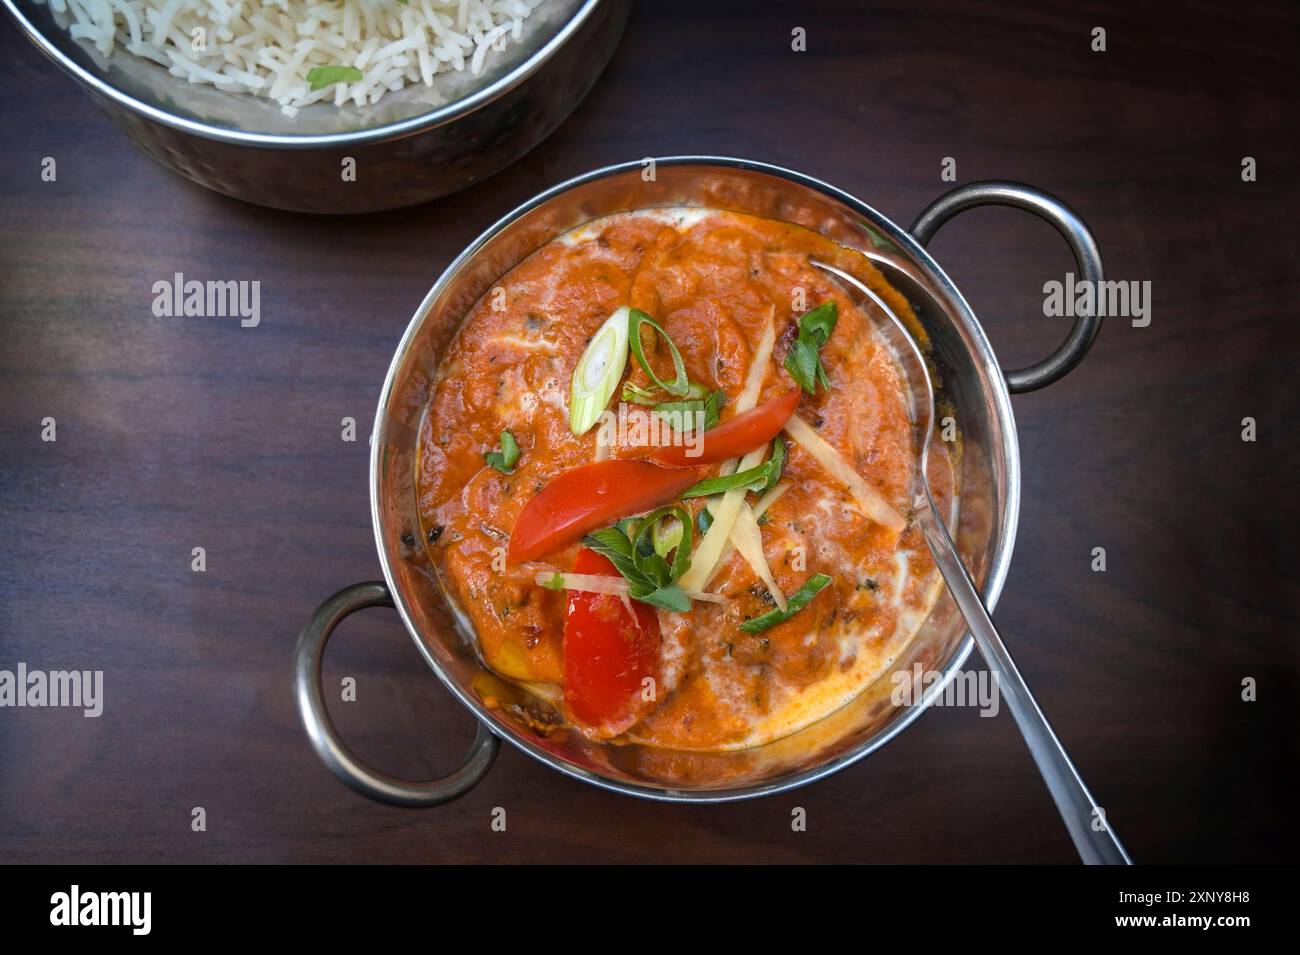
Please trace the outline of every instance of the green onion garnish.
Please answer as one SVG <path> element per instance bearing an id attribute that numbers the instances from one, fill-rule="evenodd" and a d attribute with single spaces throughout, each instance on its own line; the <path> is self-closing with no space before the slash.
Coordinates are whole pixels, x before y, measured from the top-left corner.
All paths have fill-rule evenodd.
<path id="1" fill-rule="evenodd" d="M 643 405 L 655 405 L 660 403 L 653 389 L 645 389 L 629 381 L 624 383 L 622 390 L 622 401 Z M 691 400 L 706 400 L 711 396 L 706 387 L 698 383 L 688 383 L 684 398 Z"/>
<path id="2" fill-rule="evenodd" d="M 748 633 L 758 633 L 788 620 L 807 606 L 815 596 L 831 582 L 831 577 L 824 574 L 815 574 L 797 591 L 788 597 L 786 610 L 775 609 L 757 617 L 747 620 L 739 626 L 741 630 Z"/>
<path id="3" fill-rule="evenodd" d="M 785 458 L 785 445 L 781 439 L 777 438 L 770 458 L 762 464 L 729 476 L 721 476 L 704 480 L 690 487 L 680 495 L 681 499 L 712 496 L 740 488 L 760 492 L 764 492 L 774 486 L 780 480 Z"/>
<path id="4" fill-rule="evenodd" d="M 770 470 L 766 463 L 732 475 L 706 479 L 690 487 L 679 496 L 683 499 L 712 496 L 739 488 L 757 491 L 766 485 Z"/>
<path id="5" fill-rule="evenodd" d="M 786 456 L 786 445 L 782 437 L 777 437 L 773 443 L 772 455 L 766 463 L 769 468 L 769 473 L 767 481 L 762 488 L 758 489 L 759 493 L 765 493 L 775 487 L 780 480 L 782 475 Z"/>
<path id="6" fill-rule="evenodd" d="M 622 390 L 622 398 L 624 402 L 642 405 L 653 405 L 657 403 L 654 392 L 636 385 L 632 381 L 624 382 Z"/>
<path id="7" fill-rule="evenodd" d="M 797 340 L 792 343 L 786 356 L 785 365 L 791 376 L 807 394 L 813 395 L 819 382 L 824 388 L 829 388 L 830 384 L 820 360 L 819 350 L 826 344 L 836 325 L 838 314 L 836 302 L 830 300 L 805 313 L 799 320 L 799 331 Z"/>
<path id="8" fill-rule="evenodd" d="M 316 91 L 340 82 L 360 82 L 364 77 L 363 71 L 353 66 L 339 65 L 315 66 L 308 72 L 307 77 L 311 90 Z"/>
<path id="9" fill-rule="evenodd" d="M 658 403 L 651 408 L 654 413 L 668 422 L 673 429 L 679 432 L 691 430 L 707 430 L 717 425 L 722 407 L 726 401 L 726 392 L 718 390 L 701 399 L 691 399 Z"/>
<path id="10" fill-rule="evenodd" d="M 627 361 L 629 321 L 626 306 L 616 310 L 602 325 L 589 342 L 574 370 L 571 386 L 570 405 L 570 427 L 573 434 L 583 435 L 594 425 L 608 404 L 625 370 Z"/>
<path id="11" fill-rule="evenodd" d="M 686 390 L 685 398 L 692 400 L 704 399 L 708 398 L 710 394 L 704 385 L 697 383 L 689 383 Z M 722 399 L 725 401 L 726 394 L 722 392 Z"/>
<path id="12" fill-rule="evenodd" d="M 664 329 L 645 313 L 637 309 L 633 308 L 628 310 L 628 338 L 633 355 L 651 380 L 659 387 L 676 397 L 687 397 L 690 391 L 690 386 L 681 354 Z M 664 341 L 670 352 L 676 377 L 673 382 L 667 383 L 658 377 L 645 356 L 640 339 L 640 329 L 643 324 L 650 326 Z"/>
<path id="13" fill-rule="evenodd" d="M 684 532 L 682 522 L 675 514 L 667 514 L 654 524 L 652 530 L 652 541 L 655 553 L 666 558 L 674 549 L 678 548 L 682 540 Z"/>
<path id="14" fill-rule="evenodd" d="M 511 474 L 519 459 L 520 451 L 516 441 L 511 432 L 507 430 L 500 433 L 501 451 L 488 452 L 484 455 L 487 465 L 505 474 Z"/>

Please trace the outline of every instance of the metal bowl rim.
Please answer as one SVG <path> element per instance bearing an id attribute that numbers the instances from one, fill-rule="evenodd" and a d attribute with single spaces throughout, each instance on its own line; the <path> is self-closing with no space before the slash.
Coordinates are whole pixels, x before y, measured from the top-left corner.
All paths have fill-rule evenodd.
<path id="1" fill-rule="evenodd" d="M 603 776 L 555 755 L 516 733 L 504 731 L 488 709 L 447 675 L 423 640 L 408 611 L 406 595 L 398 586 L 384 546 L 380 505 L 383 442 L 378 434 L 401 366 L 432 306 L 445 287 L 487 243 L 524 216 L 563 193 L 596 180 L 643 169 L 643 160 L 606 165 L 552 186 L 512 210 L 480 234 L 444 270 L 413 315 L 393 356 L 380 395 L 371 439 L 370 482 L 371 519 L 381 567 L 395 607 L 423 658 L 449 692 L 492 732 L 521 751 L 562 774 L 612 792 L 658 802 L 721 803 L 760 798 L 796 789 L 834 774 L 882 748 L 913 723 L 945 689 L 973 652 L 974 640 L 968 632 L 944 667 L 942 678 L 930 684 L 919 704 L 908 707 L 888 728 L 818 766 L 758 784 L 727 789 L 675 789 L 636 784 Z M 911 234 L 862 200 L 819 179 L 776 165 L 730 157 L 687 155 L 655 158 L 657 166 L 711 166 L 750 171 L 778 177 L 821 193 L 866 217 L 906 253 L 956 305 L 968 327 L 977 350 L 976 363 L 983 365 L 994 390 L 993 403 L 1004 434 L 1003 455 L 1006 477 L 1006 504 L 999 521 L 1003 544 L 992 556 L 983 590 L 985 604 L 992 612 L 1003 589 L 1015 544 L 1020 504 L 1020 475 L 1018 441 L 1008 388 L 991 346 L 972 310 L 950 279 Z"/>
<path id="2" fill-rule="evenodd" d="M 148 120 L 178 131 L 229 144 L 259 147 L 302 149 L 358 145 L 402 137 L 446 125 L 487 105 L 522 84 L 545 64 L 591 16 L 603 0 L 585 0 L 562 27 L 529 57 L 492 83 L 462 98 L 404 120 L 347 132 L 299 135 L 249 132 L 189 119 L 139 100 L 72 60 L 37 27 L 17 5 L 17 0 L 0 0 L 27 36 L 44 54 L 91 91 Z"/>

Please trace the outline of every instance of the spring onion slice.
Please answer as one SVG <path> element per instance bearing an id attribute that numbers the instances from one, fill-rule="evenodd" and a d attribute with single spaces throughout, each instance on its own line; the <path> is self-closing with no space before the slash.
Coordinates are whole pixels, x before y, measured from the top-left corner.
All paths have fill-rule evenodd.
<path id="1" fill-rule="evenodd" d="M 784 622 L 788 620 L 807 606 L 815 596 L 831 582 L 831 578 L 824 574 L 815 574 L 797 591 L 789 597 L 787 606 L 784 610 L 777 609 L 746 621 L 739 626 L 741 630 L 748 633 L 758 633 Z"/>
<path id="2" fill-rule="evenodd" d="M 676 397 L 686 397 L 690 392 L 690 385 L 681 354 L 665 330 L 648 315 L 637 308 L 627 309 L 627 335 L 633 355 L 651 380 L 659 387 Z M 669 349 L 674 368 L 675 378 L 673 382 L 664 382 L 654 371 L 644 353 L 640 338 L 640 329 L 643 324 L 651 327 L 662 339 Z"/>
<path id="3" fill-rule="evenodd" d="M 652 406 L 658 402 L 653 390 L 643 388 L 629 381 L 624 383 L 622 390 L 622 400 L 627 403 Z"/>
<path id="4" fill-rule="evenodd" d="M 573 433 L 579 435 L 586 433 L 597 421 L 607 406 L 626 368 L 628 351 L 629 309 L 621 306 L 606 320 L 589 342 L 574 370 L 571 386 L 570 405 L 570 428 Z"/>
<path id="5" fill-rule="evenodd" d="M 725 405 L 727 396 L 725 391 L 717 390 L 700 399 L 689 399 L 659 403 L 651 407 L 652 412 L 667 422 L 676 431 L 683 433 L 693 430 L 703 431 L 715 427 L 719 421 L 721 409 Z"/>
<path id="6" fill-rule="evenodd" d="M 365 77 L 360 69 L 350 65 L 326 65 L 314 67 L 307 73 L 307 78 L 311 91 L 317 91 L 340 82 L 349 83 L 361 82 Z"/>
<path id="7" fill-rule="evenodd" d="M 652 531 L 652 539 L 655 552 L 661 557 L 666 557 L 682 543 L 684 528 L 680 518 L 671 514 L 667 514 L 654 523 Z"/>
<path id="8" fill-rule="evenodd" d="M 661 403 L 654 390 L 643 388 L 628 380 L 623 385 L 621 394 L 623 402 L 648 406 L 655 406 Z M 688 383 L 684 397 L 685 399 L 698 401 L 709 397 L 710 393 L 706 387 L 698 383 Z M 723 397 L 724 402 L 726 397 L 724 392 Z"/>
<path id="9" fill-rule="evenodd" d="M 772 490 L 779 482 L 782 476 L 786 458 L 787 451 L 785 442 L 778 436 L 773 442 L 771 459 L 767 462 L 768 474 L 767 482 L 757 490 L 760 496 Z"/>
<path id="10" fill-rule="evenodd" d="M 682 500 L 700 497 L 712 497 L 736 489 L 762 491 L 775 482 L 771 480 L 773 472 L 772 458 L 769 462 L 729 475 L 702 480 L 679 494 Z"/>
<path id="11" fill-rule="evenodd" d="M 500 432 L 501 452 L 489 452 L 484 455 L 487 465 L 505 474 L 511 474 L 519 459 L 520 452 L 517 442 L 512 433 L 508 430 Z"/>

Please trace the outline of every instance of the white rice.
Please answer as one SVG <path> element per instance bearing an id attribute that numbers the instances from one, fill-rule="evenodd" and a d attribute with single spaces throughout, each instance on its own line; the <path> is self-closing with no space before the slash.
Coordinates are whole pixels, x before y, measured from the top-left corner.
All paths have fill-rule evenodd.
<path id="1" fill-rule="evenodd" d="M 273 99 L 291 117 L 303 106 L 322 101 L 368 105 L 409 84 L 431 85 L 434 75 L 455 70 L 480 75 L 491 56 L 521 38 L 524 22 L 545 0 L 386 0 L 46 0 L 56 13 L 65 15 L 71 36 L 91 42 L 106 57 L 118 46 L 167 68 L 171 74 L 228 91 L 248 93 Z M 308 73 L 321 66 L 353 66 L 362 72 L 362 79 L 311 90 Z"/>

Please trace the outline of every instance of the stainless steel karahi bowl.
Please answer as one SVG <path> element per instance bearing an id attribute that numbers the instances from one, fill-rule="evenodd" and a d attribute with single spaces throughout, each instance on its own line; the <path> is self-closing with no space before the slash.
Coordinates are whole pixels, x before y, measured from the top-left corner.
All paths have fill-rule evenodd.
<path id="1" fill-rule="evenodd" d="M 345 783 L 373 798 L 405 806 L 436 805 L 468 791 L 488 770 L 502 739 L 566 775 L 624 794 L 665 801 L 720 802 L 779 793 L 827 776 L 877 750 L 917 718 L 968 658 L 974 644 L 946 593 L 892 669 L 898 673 L 939 672 L 943 679 L 916 689 L 917 705 L 897 705 L 891 697 L 896 684 L 889 674 L 840 710 L 794 735 L 755 748 L 720 754 L 666 754 L 638 746 L 592 743 L 571 732 L 556 738 L 539 735 L 511 707 L 486 707 L 476 688 L 492 678 L 441 591 L 420 537 L 415 480 L 420 427 L 443 354 L 463 317 L 505 272 L 550 240 L 585 221 L 608 214 L 666 205 L 701 206 L 733 210 L 802 225 L 867 254 L 911 303 L 928 334 L 943 403 L 963 434 L 959 468 L 961 503 L 954 537 L 990 608 L 1003 588 L 1014 540 L 1019 506 L 1019 458 L 1009 394 L 1048 385 L 1068 372 L 1086 353 L 1100 324 L 1094 316 L 1079 317 L 1061 348 L 1035 367 L 1003 373 L 971 308 L 923 246 L 949 217 L 967 208 L 995 203 L 1032 211 L 1061 231 L 1074 253 L 1079 274 L 1096 282 L 1102 278 L 1100 255 L 1086 226 L 1065 204 L 1029 186 L 997 182 L 963 185 L 934 202 L 907 232 L 857 198 L 798 172 L 730 158 L 675 157 L 603 168 L 548 190 L 493 225 L 452 263 L 430 291 L 407 328 L 384 382 L 371 440 L 371 511 L 384 580 L 349 587 L 323 603 L 298 640 L 295 663 L 296 696 L 308 735 L 322 759 Z M 330 724 L 319 680 L 324 646 L 337 623 L 360 607 L 395 606 L 425 660 L 444 685 L 479 721 L 478 737 L 464 764 L 449 777 L 421 784 L 395 779 L 353 757 Z"/>
<path id="2" fill-rule="evenodd" d="M 463 189 L 511 164 L 553 132 L 587 94 L 611 58 L 630 13 L 632 0 L 550 0 L 525 22 L 524 37 L 493 58 L 479 77 L 454 72 L 435 76 L 432 89 L 418 84 L 384 96 L 373 106 L 313 104 L 289 119 L 274 101 L 192 83 L 121 49 L 105 60 L 90 43 L 73 39 L 49 7 L 31 0 L 0 0 L 31 40 L 81 85 L 126 133 L 161 164 L 213 190 L 260 205 L 303 212 L 356 213 L 408 206 Z M 342 173 L 346 159 L 355 161 L 356 179 L 345 181 Z"/>

